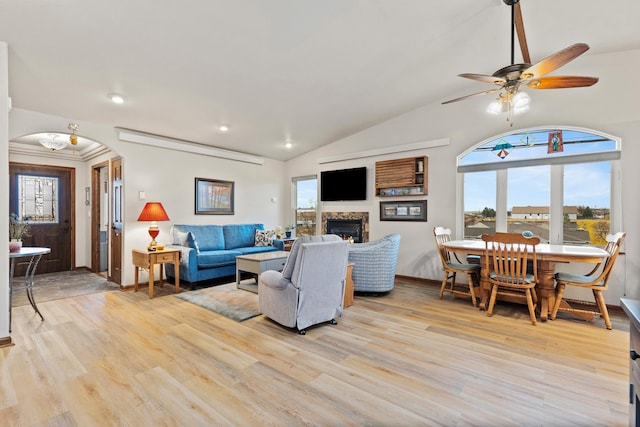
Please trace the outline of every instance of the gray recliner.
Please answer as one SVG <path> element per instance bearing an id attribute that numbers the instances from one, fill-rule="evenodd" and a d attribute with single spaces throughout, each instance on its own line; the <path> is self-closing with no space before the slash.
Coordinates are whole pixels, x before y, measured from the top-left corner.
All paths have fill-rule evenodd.
<path id="1" fill-rule="evenodd" d="M 259 276 L 258 288 L 260 312 L 283 326 L 298 329 L 303 336 L 307 327 L 325 322 L 336 323 L 335 318 L 342 314 L 349 243 L 334 235 L 323 235 L 321 236 L 300 236 L 294 243 L 288 259 L 282 272 L 266 271 Z"/>

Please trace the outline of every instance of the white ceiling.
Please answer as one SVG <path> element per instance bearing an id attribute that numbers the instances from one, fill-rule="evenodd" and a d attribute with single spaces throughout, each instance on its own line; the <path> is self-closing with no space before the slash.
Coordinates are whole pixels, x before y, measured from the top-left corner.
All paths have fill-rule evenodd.
<path id="1" fill-rule="evenodd" d="M 55 115 L 69 119 L 121 127 L 281 160 L 289 159 L 421 106 L 489 89 L 482 83 L 458 78 L 460 72 L 489 74 L 510 63 L 510 9 L 500 0 L 189 0 L 179 1 L 137 0 L 87 1 L 0 0 L 0 39 L 9 44 L 9 89 L 13 107 Z M 521 0 L 529 48 L 534 62 L 574 43 L 583 41 L 592 47 L 584 56 L 640 48 L 640 2 L 636 0 Z M 106 95 L 112 92 L 125 94 L 128 101 L 122 105 L 111 104 Z M 227 135 L 215 131 L 220 122 L 232 127 Z M 294 144 L 291 150 L 283 148 L 287 138 Z M 456 104 L 444 106 L 455 114 Z M 515 62 L 522 62 L 518 51 Z"/>

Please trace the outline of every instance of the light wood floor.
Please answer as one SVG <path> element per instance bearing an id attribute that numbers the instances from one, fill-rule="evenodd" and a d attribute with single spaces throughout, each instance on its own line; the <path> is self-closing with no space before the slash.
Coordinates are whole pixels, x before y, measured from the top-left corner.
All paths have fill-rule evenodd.
<path id="1" fill-rule="evenodd" d="M 472 307 L 468 300 L 438 299 L 435 286 L 399 280 L 392 294 L 382 297 L 357 297 L 336 326 L 320 326 L 301 336 L 260 316 L 240 324 L 171 296 L 148 299 L 145 290 L 139 293 L 114 291 L 43 303 L 39 306 L 47 321 L 40 322 L 29 305 L 13 309 L 13 346 L 0 350 L 0 424 L 10 426 L 111 426 L 308 425 L 331 426 L 356 425 L 395 426 L 434 425 L 459 426 L 626 426 L 628 409 L 628 333 L 624 328 L 607 331 L 599 318 L 592 323 L 562 319 L 531 326 L 525 306 L 498 304 L 492 318 Z M 625 323 L 621 315 L 613 328 Z"/>

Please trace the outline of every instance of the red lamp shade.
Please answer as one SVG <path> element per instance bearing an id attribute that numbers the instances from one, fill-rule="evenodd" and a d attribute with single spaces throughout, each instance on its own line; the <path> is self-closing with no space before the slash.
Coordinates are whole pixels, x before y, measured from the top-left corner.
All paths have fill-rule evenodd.
<path id="1" fill-rule="evenodd" d="M 138 218 L 138 221 L 152 221 L 148 231 L 152 239 L 151 243 L 149 245 L 148 250 L 156 250 L 157 243 L 155 239 L 159 233 L 159 229 L 155 221 L 168 221 L 169 217 L 160 202 L 147 202 Z"/>

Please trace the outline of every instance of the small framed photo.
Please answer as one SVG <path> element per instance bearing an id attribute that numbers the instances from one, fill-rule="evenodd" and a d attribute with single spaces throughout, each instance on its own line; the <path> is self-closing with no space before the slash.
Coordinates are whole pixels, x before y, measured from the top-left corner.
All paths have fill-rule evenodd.
<path id="1" fill-rule="evenodd" d="M 417 201 L 380 202 L 380 221 L 420 221 L 427 222 L 427 200 L 419 200 Z"/>
<path id="2" fill-rule="evenodd" d="M 201 178 L 195 178 L 195 214 L 225 214 L 234 215 L 234 182 Z"/>

